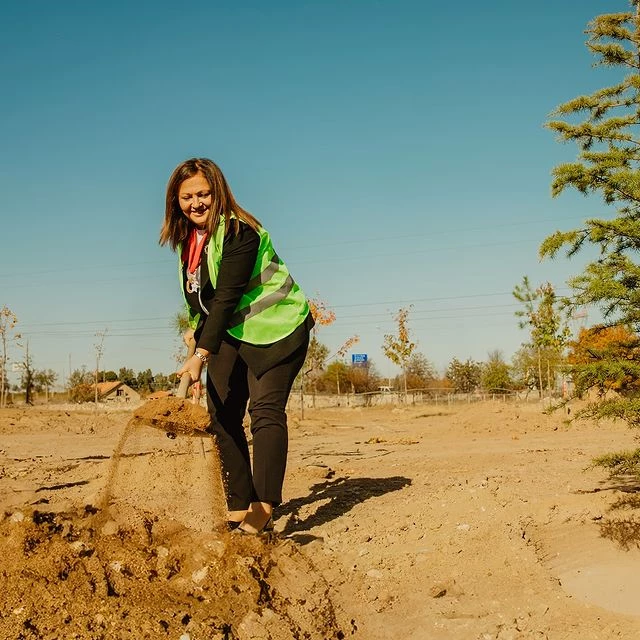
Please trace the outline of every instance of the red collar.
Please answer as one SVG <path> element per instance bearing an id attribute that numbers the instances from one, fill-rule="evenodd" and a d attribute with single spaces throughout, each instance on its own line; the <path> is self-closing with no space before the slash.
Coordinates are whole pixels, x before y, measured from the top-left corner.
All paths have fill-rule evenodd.
<path id="1" fill-rule="evenodd" d="M 195 227 L 190 233 L 186 249 L 183 253 L 183 262 L 187 263 L 187 268 L 189 273 L 194 273 L 199 265 L 201 260 L 202 252 L 206 243 L 207 237 L 207 233 L 199 236 Z"/>

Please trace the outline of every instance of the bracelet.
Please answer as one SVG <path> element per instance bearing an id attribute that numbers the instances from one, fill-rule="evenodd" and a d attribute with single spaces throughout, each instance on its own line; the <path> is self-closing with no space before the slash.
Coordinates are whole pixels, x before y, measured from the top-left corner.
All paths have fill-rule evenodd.
<path id="1" fill-rule="evenodd" d="M 202 361 L 203 364 L 207 364 L 209 358 L 197 350 L 194 353 L 195 356 Z"/>

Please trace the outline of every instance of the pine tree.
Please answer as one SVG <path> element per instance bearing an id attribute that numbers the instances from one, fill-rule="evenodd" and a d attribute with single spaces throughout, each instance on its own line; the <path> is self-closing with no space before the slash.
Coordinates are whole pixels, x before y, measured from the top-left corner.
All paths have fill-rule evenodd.
<path id="1" fill-rule="evenodd" d="M 563 248 L 570 257 L 589 245 L 598 249 L 600 255 L 568 282 L 573 291 L 571 307 L 594 306 L 601 310 L 605 327 L 628 326 L 636 333 L 640 328 L 640 266 L 637 255 L 640 245 L 640 70 L 640 0 L 630 0 L 630 11 L 598 16 L 587 25 L 587 47 L 596 57 L 595 66 L 607 67 L 610 73 L 619 73 L 619 81 L 592 94 L 580 96 L 557 107 L 547 127 L 558 134 L 560 141 L 576 143 L 579 151 L 577 161 L 557 165 L 553 172 L 552 193 L 554 197 L 571 187 L 586 195 L 599 194 L 605 203 L 603 218 L 587 220 L 581 228 L 568 231 L 558 231 L 547 238 L 540 247 L 541 257 L 555 257 Z M 640 425 L 640 399 L 634 393 L 611 398 L 601 397 L 590 403 L 580 415 L 620 417 L 632 425 Z M 617 376 L 621 366 L 625 366 L 625 376 L 640 379 L 640 361 L 633 360 L 623 363 L 608 356 L 600 361 L 599 373 L 603 382 Z"/>

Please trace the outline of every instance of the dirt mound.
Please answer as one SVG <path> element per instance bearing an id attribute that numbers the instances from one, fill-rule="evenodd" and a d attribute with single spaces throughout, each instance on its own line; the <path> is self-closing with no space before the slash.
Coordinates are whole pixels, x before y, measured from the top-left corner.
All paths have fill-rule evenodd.
<path id="1" fill-rule="evenodd" d="M 140 513 L 133 526 L 120 523 L 89 505 L 76 512 L 15 511 L 0 522 L 0 552 L 4 559 L 0 582 L 0 639 L 41 639 L 68 638 L 89 639 L 168 638 L 230 640 L 305 638 L 312 640 L 343 638 L 328 593 L 328 585 L 292 542 L 283 539 L 266 543 L 260 539 L 236 534 L 196 532 L 175 521 L 162 521 L 150 513 Z"/>
<path id="2" fill-rule="evenodd" d="M 304 419 L 290 421 L 290 446 L 284 500 L 274 514 L 280 537 L 268 544 L 253 538 L 235 538 L 225 531 L 226 511 L 214 437 L 166 437 L 162 429 L 128 426 L 132 412 L 60 407 L 19 407 L 0 411 L 0 640 L 160 638 L 175 640 L 295 640 L 347 637 L 351 640 L 475 640 L 640 638 L 640 609 L 638 605 L 640 554 L 637 479 L 614 479 L 588 465 L 596 454 L 636 447 L 635 433 L 619 422 L 567 422 L 567 413 L 548 415 L 540 404 L 493 402 L 465 405 L 422 405 L 365 409 L 309 410 Z"/>
<path id="3" fill-rule="evenodd" d="M 120 432 L 107 464 L 93 482 L 83 474 L 103 456 L 82 456 L 82 467 L 56 465 L 60 471 L 66 470 L 65 482 L 44 485 L 43 492 L 15 485 L 30 503 L 22 502 L 0 514 L 0 640 L 51 640 L 64 637 L 85 640 L 168 638 L 179 640 L 282 640 L 296 637 L 311 640 L 343 638 L 328 592 L 330 588 L 320 573 L 289 539 L 268 540 L 226 532 L 226 510 L 215 438 L 182 437 L 194 420 L 193 405 L 171 397 L 148 404 L 142 419 L 155 415 L 161 403 L 175 424 L 184 426 L 180 437 L 169 441 L 158 430 L 139 428 L 133 419 Z M 68 492 L 83 485 L 93 486 L 82 502 Z M 8 473 L 23 473 L 24 457 L 16 456 Z M 98 428 L 87 436 L 101 443 L 106 431 Z M 57 430 L 76 429 L 63 419 Z M 8 472 L 0 466 L 0 480 Z"/>
<path id="4" fill-rule="evenodd" d="M 185 399 L 174 397 L 167 397 L 151 400 L 136 408 L 131 419 L 131 424 L 135 426 L 146 425 L 152 426 L 174 434 L 191 434 L 195 431 L 203 431 L 210 425 L 210 418 L 206 409 Z"/>

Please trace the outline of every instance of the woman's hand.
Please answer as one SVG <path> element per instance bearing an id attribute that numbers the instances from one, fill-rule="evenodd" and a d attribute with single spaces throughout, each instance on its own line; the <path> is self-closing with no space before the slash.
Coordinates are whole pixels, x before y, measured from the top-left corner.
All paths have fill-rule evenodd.
<path id="1" fill-rule="evenodd" d="M 177 374 L 181 379 L 184 374 L 188 374 L 190 377 L 190 382 L 193 383 L 199 381 L 201 377 L 203 362 L 198 358 L 194 355 L 187 359 L 181 369 L 177 370 Z"/>
<path id="2" fill-rule="evenodd" d="M 202 370 L 208 359 L 209 353 L 202 349 L 198 348 L 194 354 L 194 355 L 187 359 L 181 369 L 177 373 L 181 378 L 183 374 L 189 374 L 191 378 L 191 383 L 200 382 Z"/>

